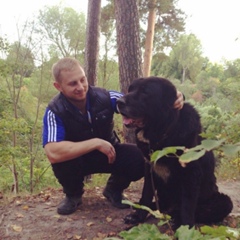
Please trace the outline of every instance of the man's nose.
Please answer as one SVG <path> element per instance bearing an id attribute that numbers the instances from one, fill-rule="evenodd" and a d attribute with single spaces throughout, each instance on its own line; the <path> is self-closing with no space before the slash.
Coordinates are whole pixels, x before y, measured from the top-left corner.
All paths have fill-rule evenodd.
<path id="1" fill-rule="evenodd" d="M 78 82 L 77 87 L 78 90 L 82 90 L 84 88 L 82 83 L 80 82 Z"/>

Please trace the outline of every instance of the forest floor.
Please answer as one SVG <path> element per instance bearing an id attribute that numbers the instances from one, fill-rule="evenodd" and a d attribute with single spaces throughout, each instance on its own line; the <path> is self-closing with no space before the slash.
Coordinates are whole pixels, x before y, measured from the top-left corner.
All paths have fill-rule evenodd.
<path id="1" fill-rule="evenodd" d="M 131 209 L 124 209 L 122 210 L 114 208 L 102 195 L 103 187 L 95 187 L 90 189 L 86 189 L 83 198 L 83 203 L 75 213 L 67 216 L 61 216 L 56 213 L 57 206 L 64 196 L 61 190 L 57 189 L 47 189 L 36 195 L 32 195 L 17 197 L 7 197 L 0 194 L 0 240 L 66 240 L 70 239 L 100 240 L 109 237 L 117 237 L 118 233 L 131 227 L 123 223 L 123 217 L 130 213 Z M 217 183 L 220 191 L 227 194 L 231 197 L 234 204 L 234 208 L 231 214 L 224 220 L 223 224 L 235 228 L 240 228 L 240 181 L 226 181 Z M 125 195 L 130 201 L 135 202 L 139 201 L 142 184 L 140 180 L 136 183 L 132 183 L 130 187 L 125 191 Z M 146 222 L 151 223 L 157 223 L 156 219 L 151 218 Z"/>

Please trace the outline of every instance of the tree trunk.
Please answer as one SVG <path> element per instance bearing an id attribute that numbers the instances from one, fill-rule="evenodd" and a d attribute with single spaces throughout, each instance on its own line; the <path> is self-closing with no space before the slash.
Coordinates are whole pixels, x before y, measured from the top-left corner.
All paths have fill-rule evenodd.
<path id="1" fill-rule="evenodd" d="M 100 32 L 99 30 L 100 16 L 101 4 L 101 0 L 88 0 L 88 9 L 87 24 L 86 37 L 85 58 L 85 72 L 88 79 L 88 81 L 90 85 L 96 85 L 97 83 L 97 70 L 98 66 L 99 46 L 99 36 Z"/>
<path id="2" fill-rule="evenodd" d="M 183 67 L 182 79 L 181 84 L 183 84 L 185 82 L 186 70 L 188 68 Z"/>
<path id="3" fill-rule="evenodd" d="M 139 20 L 137 4 L 137 0 L 115 0 L 116 27 L 117 33 L 117 45 L 119 64 L 119 69 L 121 92 L 126 93 L 130 84 L 133 80 L 137 78 L 142 77 L 141 60 L 140 36 L 139 33 Z M 134 132 L 124 129 L 124 134 L 125 142 L 135 142 Z"/>
<path id="4" fill-rule="evenodd" d="M 143 76 L 146 77 L 150 76 L 151 68 L 152 54 L 153 44 L 154 34 L 156 15 L 156 0 L 151 0 L 149 3 L 149 8 L 148 23 L 146 35 L 145 48 L 144 56 L 143 71 Z"/>
<path id="5" fill-rule="evenodd" d="M 127 92 L 129 86 L 133 79 L 138 78 L 142 76 L 141 61 L 140 37 L 139 34 L 139 19 L 137 5 L 137 0 L 115 0 L 116 27 L 117 31 L 117 46 L 119 62 L 119 69 L 120 79 L 121 91 L 125 93 Z"/>

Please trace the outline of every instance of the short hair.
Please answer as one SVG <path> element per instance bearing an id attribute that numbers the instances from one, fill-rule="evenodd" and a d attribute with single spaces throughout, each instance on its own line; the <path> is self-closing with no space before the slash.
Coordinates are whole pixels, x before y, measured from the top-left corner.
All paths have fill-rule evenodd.
<path id="1" fill-rule="evenodd" d="M 61 72 L 64 71 L 71 71 L 77 67 L 79 66 L 82 67 L 80 63 L 77 59 L 69 57 L 65 57 L 59 60 L 55 63 L 53 64 L 52 69 L 52 74 L 55 81 L 60 82 L 61 80 Z"/>

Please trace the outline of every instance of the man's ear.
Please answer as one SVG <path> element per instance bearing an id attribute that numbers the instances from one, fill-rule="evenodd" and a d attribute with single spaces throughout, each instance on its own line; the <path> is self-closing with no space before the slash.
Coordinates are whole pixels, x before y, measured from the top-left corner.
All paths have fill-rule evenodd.
<path id="1" fill-rule="evenodd" d="M 61 92 L 61 85 L 57 82 L 55 81 L 53 84 L 56 89 Z"/>

